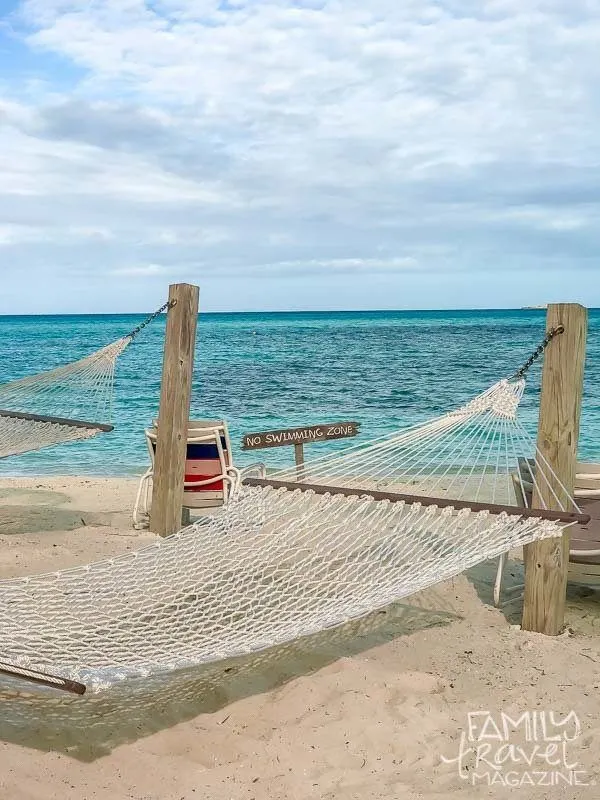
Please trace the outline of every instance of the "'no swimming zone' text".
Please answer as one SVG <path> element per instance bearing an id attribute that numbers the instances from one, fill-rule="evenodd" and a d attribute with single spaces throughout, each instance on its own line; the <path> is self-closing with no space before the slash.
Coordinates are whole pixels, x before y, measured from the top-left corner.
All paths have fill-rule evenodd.
<path id="1" fill-rule="evenodd" d="M 342 422 L 311 426 L 299 428 L 278 430 L 247 434 L 243 438 L 243 450 L 254 449 L 309 443 L 357 436 L 359 423 L 353 422 Z"/>

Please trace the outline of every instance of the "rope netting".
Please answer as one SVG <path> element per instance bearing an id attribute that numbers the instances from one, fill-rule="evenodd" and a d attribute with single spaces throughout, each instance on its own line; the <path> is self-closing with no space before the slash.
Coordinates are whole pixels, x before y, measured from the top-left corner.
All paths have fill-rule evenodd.
<path id="1" fill-rule="evenodd" d="M 441 491 L 448 497 L 482 497 L 514 503 L 513 474 L 518 473 L 519 459 L 536 455 L 532 443 L 515 418 L 524 384 L 503 381 L 455 412 L 392 437 L 307 466 L 305 476 L 363 487 L 358 496 L 348 497 L 291 487 L 243 486 L 232 503 L 177 534 L 138 551 L 82 567 L 43 575 L 0 582 L 0 651 L 5 662 L 83 682 L 96 692 L 126 678 L 155 675 L 258 651 L 352 620 L 453 576 L 482 561 L 541 538 L 560 536 L 566 522 L 523 515 L 518 508 L 498 513 L 368 497 L 369 486 L 416 487 L 425 497 Z"/>
<path id="2" fill-rule="evenodd" d="M 357 444 L 343 451 L 312 460 L 299 467 L 288 468 L 268 474 L 270 479 L 286 482 L 298 482 L 328 486 L 357 487 L 374 490 L 504 505 L 518 505 L 514 482 L 519 482 L 522 491 L 524 479 L 534 485 L 544 509 L 543 497 L 551 496 L 555 507 L 566 511 L 573 508 L 572 498 L 557 477 L 532 437 L 518 419 L 517 410 L 525 388 L 525 380 L 514 381 L 502 380 L 462 407 L 432 421 L 377 440 Z"/>
<path id="3" fill-rule="evenodd" d="M 25 414 L 16 412 L 0 411 L 0 458 L 42 449 L 49 446 L 91 438 L 102 432 L 112 431 L 112 426 L 107 424 L 79 423 L 73 420 Z"/>
<path id="4" fill-rule="evenodd" d="M 451 510 L 373 501 L 366 498 L 325 497 L 266 488 L 245 490 L 243 497 L 202 525 L 190 528 L 154 546 L 111 560 L 51 575 L 0 583 L 1 613 L 0 651 L 8 662 L 77 680 L 96 691 L 125 678 L 166 672 L 260 650 L 351 620 L 452 576 L 481 561 L 538 538 L 559 535 L 561 528 L 554 522 Z"/>
<path id="5" fill-rule="evenodd" d="M 56 444 L 92 437 L 103 431 L 112 429 L 106 423 L 110 420 L 115 369 L 117 359 L 131 341 L 129 337 L 125 337 L 80 360 L 40 374 L 31 376 L 0 386 L 0 457 L 14 455 Z"/>
<path id="6" fill-rule="evenodd" d="M 573 501 L 516 416 L 524 388 L 523 375 L 558 331 L 550 331 L 542 345 L 512 379 L 500 381 L 467 404 L 431 421 L 292 469 L 252 478 L 247 472 L 244 485 L 237 486 L 230 503 L 173 536 L 134 552 L 84 566 L 36 576 L 0 581 L 0 649 L 3 680 L 17 682 L 27 678 L 45 686 L 71 685 L 71 690 L 101 690 L 130 678 L 143 678 L 250 654 L 349 622 L 460 573 L 473 565 L 539 539 L 559 536 L 573 520 Z M 74 365 L 0 389 L 4 403 L 17 404 L 22 390 L 35 397 L 39 407 L 50 409 L 83 391 L 96 397 L 101 409 L 114 373 L 114 361 L 127 343 L 126 339 Z M 566 513 L 517 508 L 517 493 L 524 494 L 524 481 Z M 75 428 L 77 423 L 55 419 L 51 425 Z M 22 412 L 4 416 L 4 425 L 25 416 Z"/>
<path id="7" fill-rule="evenodd" d="M 110 425 L 116 363 L 118 358 L 137 335 L 171 304 L 166 303 L 127 335 L 81 359 L 45 372 L 0 385 L 0 458 L 40 449 L 52 445 L 89 438 L 112 429 Z"/>

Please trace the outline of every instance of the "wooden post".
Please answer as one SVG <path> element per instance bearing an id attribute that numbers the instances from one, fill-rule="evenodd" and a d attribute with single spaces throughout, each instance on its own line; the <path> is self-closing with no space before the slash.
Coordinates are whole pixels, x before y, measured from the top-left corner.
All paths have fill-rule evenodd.
<path id="1" fill-rule="evenodd" d="M 199 288 L 185 283 L 170 285 L 169 300 L 174 304 L 168 311 L 164 351 L 164 355 L 153 484 L 153 494 L 150 518 L 150 530 L 165 537 L 175 532 L 181 527 L 187 440 L 199 299 Z"/>
<path id="2" fill-rule="evenodd" d="M 304 459 L 304 447 L 302 443 L 297 443 L 294 445 L 295 457 L 296 470 L 298 481 L 302 480 L 303 475 Z"/>
<path id="3" fill-rule="evenodd" d="M 542 381 L 537 447 L 567 491 L 567 497 L 556 479 L 549 478 L 549 484 L 539 478 L 540 471 L 549 474 L 542 461 L 536 467 L 538 489 L 534 491 L 532 507 L 559 510 L 559 503 L 553 492 L 564 503 L 573 495 L 575 478 L 583 386 L 587 329 L 587 309 L 577 304 L 556 304 L 548 306 L 547 319 L 547 330 L 563 325 L 565 331 L 551 342 L 545 353 Z M 567 531 L 561 539 L 548 539 L 532 543 L 525 548 L 525 592 L 522 625 L 523 629 L 557 636 L 563 630 L 569 551 L 569 535 Z"/>

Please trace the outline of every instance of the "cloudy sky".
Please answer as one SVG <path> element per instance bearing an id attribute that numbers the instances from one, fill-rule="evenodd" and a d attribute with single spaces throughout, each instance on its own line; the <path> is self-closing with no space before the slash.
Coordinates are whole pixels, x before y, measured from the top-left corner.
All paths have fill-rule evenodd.
<path id="1" fill-rule="evenodd" d="M 510 307 L 565 299 L 600 306 L 600 0 L 26 0 L 0 0 L 0 313 L 143 311 L 161 303 L 169 282 L 184 280 L 200 284 L 204 310 Z"/>

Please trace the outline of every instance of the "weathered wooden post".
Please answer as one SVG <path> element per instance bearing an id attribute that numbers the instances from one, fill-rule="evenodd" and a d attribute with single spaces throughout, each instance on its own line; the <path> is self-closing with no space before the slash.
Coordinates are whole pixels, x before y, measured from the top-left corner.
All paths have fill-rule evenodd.
<path id="1" fill-rule="evenodd" d="M 537 448 L 552 468 L 558 480 L 552 480 L 542 463 L 535 467 L 549 478 L 549 482 L 537 480 L 531 507 L 560 510 L 557 498 L 563 502 L 568 511 L 568 498 L 573 496 L 575 478 L 583 386 L 587 329 L 587 310 L 579 304 L 552 304 L 547 309 L 547 330 L 563 325 L 565 331 L 553 340 L 545 353 L 542 380 Z M 569 530 L 559 539 L 549 539 L 532 543 L 525 548 L 525 592 L 522 625 L 523 629 L 557 636 L 563 630 L 569 551 Z M 568 496 L 558 482 L 564 486 Z"/>
<path id="2" fill-rule="evenodd" d="M 164 351 L 164 355 L 153 484 L 153 493 L 150 520 L 150 530 L 165 537 L 175 532 L 181 527 L 187 440 L 199 299 L 199 290 L 197 286 L 186 284 L 175 284 L 170 286 L 169 299 L 172 304 L 168 312 Z"/>
<path id="3" fill-rule="evenodd" d="M 304 468 L 305 459 L 304 458 L 304 447 L 302 443 L 298 443 L 294 445 L 295 459 L 296 471 L 298 480 L 302 480 Z"/>

